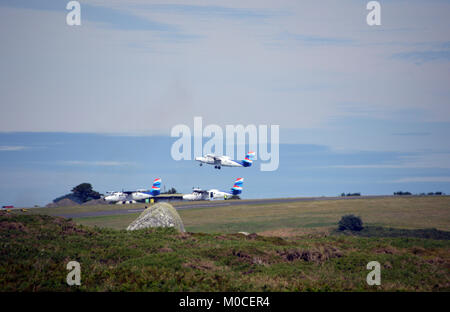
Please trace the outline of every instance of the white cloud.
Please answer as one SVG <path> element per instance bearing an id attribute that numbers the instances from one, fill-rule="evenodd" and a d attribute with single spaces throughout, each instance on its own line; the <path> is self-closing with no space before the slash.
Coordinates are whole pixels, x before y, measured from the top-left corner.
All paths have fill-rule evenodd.
<path id="1" fill-rule="evenodd" d="M 21 151 L 29 148 L 25 146 L 0 146 L 0 152 L 3 151 Z"/>
<path id="2" fill-rule="evenodd" d="M 413 169 L 435 168 L 440 169 L 450 169 L 450 154 L 446 153 L 429 153 L 431 154 L 426 154 L 410 156 L 403 156 L 399 157 L 399 161 L 395 162 L 388 163 L 374 164 L 361 164 L 337 165 L 325 166 L 325 168 L 357 169 L 404 169 L 408 168 Z"/>
<path id="3" fill-rule="evenodd" d="M 127 166 L 135 164 L 130 162 L 110 161 L 78 161 L 74 160 L 72 161 L 63 161 L 60 163 L 65 165 L 94 166 L 100 166 L 104 167 L 104 166 L 108 167 Z"/>
<path id="4" fill-rule="evenodd" d="M 413 183 L 434 182 L 438 182 L 436 183 L 442 182 L 446 183 L 446 182 L 450 183 L 450 177 L 443 176 L 439 177 L 440 176 L 436 177 L 408 177 L 395 180 L 391 181 L 388 182 L 393 183 Z"/>
<path id="5" fill-rule="evenodd" d="M 370 29 L 365 23 L 366 5 L 357 2 L 327 1 L 319 3 L 315 1 L 245 1 L 190 1 L 191 5 L 205 5 L 287 12 L 260 20 L 230 19 L 194 14 L 145 10 L 134 5 L 148 5 L 147 0 L 117 1 L 94 0 L 92 4 L 114 7 L 147 19 L 176 26 L 185 34 L 199 36 L 196 40 L 176 40 L 156 31 L 122 30 L 83 20 L 81 28 L 65 26 L 65 11 L 51 12 L 2 7 L 0 14 L 0 40 L 2 47 L 0 82 L 0 131 L 28 131 L 161 134 L 169 134 L 172 126 L 181 123 L 190 123 L 193 116 L 203 116 L 207 124 L 279 124 L 282 129 L 324 129 L 336 118 L 351 116 L 398 120 L 406 118 L 393 112 L 415 110 L 415 120 L 450 121 L 448 82 L 448 64 L 427 63 L 420 66 L 391 58 L 392 54 L 405 52 L 419 42 L 448 40 L 448 4 L 437 2 L 427 5 L 416 2 L 406 4 L 392 3 L 383 5 L 383 27 Z M 355 140 L 332 133 L 325 143 L 324 135 L 310 139 L 316 144 L 338 145 L 345 141 L 357 150 L 375 144 L 386 146 L 385 134 L 377 133 L 379 139 L 367 138 L 367 133 L 358 128 L 353 133 L 362 135 Z M 322 46 L 280 36 L 286 32 L 297 35 L 292 38 L 350 38 L 352 45 Z M 170 3 L 187 4 L 177 0 Z"/>

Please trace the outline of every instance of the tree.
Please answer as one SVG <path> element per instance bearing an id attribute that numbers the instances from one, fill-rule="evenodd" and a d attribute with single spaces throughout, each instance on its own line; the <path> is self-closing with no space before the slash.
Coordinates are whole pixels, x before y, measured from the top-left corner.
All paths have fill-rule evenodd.
<path id="1" fill-rule="evenodd" d="M 89 183 L 82 183 L 75 187 L 71 190 L 74 196 L 81 200 L 81 202 L 86 202 L 92 199 L 99 199 L 101 196 L 101 194 L 93 190 L 92 185 Z"/>
<path id="2" fill-rule="evenodd" d="M 171 188 L 167 191 L 162 193 L 163 194 L 177 194 L 177 190 L 173 187 Z"/>
<path id="3" fill-rule="evenodd" d="M 363 228 L 362 222 L 361 218 L 351 214 L 349 215 L 344 215 L 339 222 L 339 231 L 349 230 L 352 231 L 361 231 Z"/>
<path id="4" fill-rule="evenodd" d="M 409 195 L 413 195 L 409 192 L 397 191 L 399 192 L 394 192 L 394 195 L 400 195 L 398 196 Z"/>

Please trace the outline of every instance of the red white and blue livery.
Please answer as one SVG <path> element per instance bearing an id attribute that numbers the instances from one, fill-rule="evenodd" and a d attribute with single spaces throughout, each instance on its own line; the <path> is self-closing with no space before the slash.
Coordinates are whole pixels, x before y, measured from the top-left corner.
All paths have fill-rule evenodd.
<path id="1" fill-rule="evenodd" d="M 139 189 L 135 191 L 110 192 L 109 191 L 103 199 L 108 202 L 114 202 L 119 204 L 128 203 L 134 203 L 138 201 L 143 201 L 150 198 L 160 195 L 161 183 L 161 178 L 156 178 L 154 181 L 150 190 L 146 189 Z"/>
<path id="2" fill-rule="evenodd" d="M 226 200 L 234 195 L 238 195 L 242 193 L 244 178 L 239 178 L 235 180 L 235 181 L 233 186 L 230 191 L 221 191 L 217 189 L 204 190 L 198 189 L 193 189 L 193 193 L 183 195 L 183 200 L 195 201 L 196 200 Z"/>

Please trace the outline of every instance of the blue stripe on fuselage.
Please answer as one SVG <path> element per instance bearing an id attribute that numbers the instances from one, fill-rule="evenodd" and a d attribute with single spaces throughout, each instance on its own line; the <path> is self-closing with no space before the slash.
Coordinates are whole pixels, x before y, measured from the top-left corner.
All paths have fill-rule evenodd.
<path id="1" fill-rule="evenodd" d="M 249 167 L 253 164 L 252 163 L 244 160 L 242 161 L 236 161 L 236 162 L 244 167 Z"/>

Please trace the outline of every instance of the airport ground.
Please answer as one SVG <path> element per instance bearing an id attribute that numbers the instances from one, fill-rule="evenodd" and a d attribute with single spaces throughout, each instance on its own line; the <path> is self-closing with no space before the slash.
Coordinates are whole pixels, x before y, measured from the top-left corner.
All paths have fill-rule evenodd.
<path id="1" fill-rule="evenodd" d="M 188 203 L 174 203 L 182 218 L 188 233 L 179 233 L 171 229 L 150 229 L 130 232 L 123 229 L 138 216 L 144 205 L 108 205 L 29 209 L 26 213 L 16 209 L 10 213 L 0 212 L 0 291 L 273 291 L 450 291 L 450 196 L 403 197 L 383 197 L 332 199 L 328 198 L 254 201 L 227 201 Z M 340 217 L 350 213 L 360 216 L 366 229 L 357 233 L 337 233 L 336 228 Z M 66 263 L 73 260 L 79 261 L 82 271 L 81 286 L 74 287 L 66 285 Z M 367 285 L 367 263 L 377 261 L 381 266 L 381 286 Z M 47 214 L 73 216 L 72 220 L 65 218 L 48 216 Z M 258 234 L 245 235 L 236 233 L 241 231 Z"/>
<path id="2" fill-rule="evenodd" d="M 284 232 L 326 231 L 335 227 L 342 216 L 346 214 L 353 214 L 361 217 L 364 223 L 376 226 L 380 226 L 409 229 L 434 228 L 450 232 L 450 196 L 407 196 L 403 197 L 385 196 L 370 196 L 361 198 L 320 197 L 314 198 L 296 198 L 253 200 L 181 202 L 172 202 L 173 206 L 177 209 L 183 221 L 187 231 L 194 232 L 217 233 L 236 233 L 242 231 L 252 233 L 276 233 L 280 235 Z M 129 205 L 107 205 L 52 208 L 41 208 L 29 209 L 31 213 L 47 214 L 72 218 L 78 223 L 86 225 L 118 229 L 125 229 L 144 209 L 148 204 L 133 204 Z"/>

